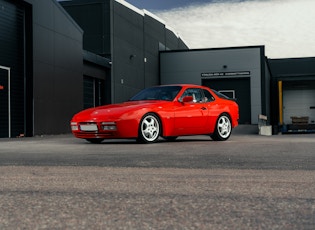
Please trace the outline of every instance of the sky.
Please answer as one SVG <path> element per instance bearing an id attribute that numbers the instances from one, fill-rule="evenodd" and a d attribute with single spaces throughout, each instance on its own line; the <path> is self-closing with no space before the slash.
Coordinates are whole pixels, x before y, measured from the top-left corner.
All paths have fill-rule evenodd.
<path id="1" fill-rule="evenodd" d="M 175 8 L 185 7 L 190 5 L 206 3 L 213 2 L 216 0 L 124 0 L 130 3 L 140 9 L 145 9 L 151 11 L 151 12 L 156 11 L 165 10 L 169 10 Z"/>
<path id="2" fill-rule="evenodd" d="M 265 45 L 265 55 L 269 58 L 315 57 L 315 0 L 195 0 L 125 0 L 140 9 L 145 9 L 153 13 L 165 22 L 166 25 L 171 28 L 183 39 L 190 49 L 203 48 L 218 48 L 248 46 Z"/>

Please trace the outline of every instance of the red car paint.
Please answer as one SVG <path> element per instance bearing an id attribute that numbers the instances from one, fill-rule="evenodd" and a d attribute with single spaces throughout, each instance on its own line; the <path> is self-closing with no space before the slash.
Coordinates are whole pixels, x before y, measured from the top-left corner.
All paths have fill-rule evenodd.
<path id="1" fill-rule="evenodd" d="M 140 95 L 141 100 L 133 100 L 118 104 L 114 104 L 101 106 L 84 110 L 74 115 L 71 121 L 71 126 L 73 135 L 78 138 L 82 138 L 92 142 L 100 142 L 104 139 L 129 138 L 141 139 L 148 143 L 157 141 L 151 135 L 157 135 L 165 138 L 189 135 L 210 135 L 213 139 L 220 140 L 227 140 L 231 133 L 226 133 L 221 136 L 216 129 L 224 128 L 225 132 L 229 132 L 238 125 L 239 113 L 239 108 L 235 101 L 218 96 L 214 91 L 206 87 L 188 84 L 180 84 L 178 85 L 172 85 L 158 86 L 147 89 L 148 92 L 158 92 L 153 95 L 161 94 L 165 91 L 170 91 L 174 94 L 172 98 L 167 100 L 159 97 L 153 98 L 147 97 Z M 195 92 L 201 97 L 198 101 L 193 101 L 195 95 L 183 97 L 184 91 L 186 96 L 186 94 Z M 153 114 L 157 119 L 150 120 L 153 117 L 145 117 Z M 223 115 L 224 119 L 221 117 L 222 122 L 218 124 L 218 118 Z M 205 94 L 211 95 L 211 99 L 205 97 Z M 143 133 L 144 137 L 140 134 Z"/>

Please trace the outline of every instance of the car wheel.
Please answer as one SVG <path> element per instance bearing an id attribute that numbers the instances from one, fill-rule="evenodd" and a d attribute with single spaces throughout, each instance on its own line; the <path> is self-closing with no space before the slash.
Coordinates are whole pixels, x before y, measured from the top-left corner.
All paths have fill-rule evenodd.
<path id="1" fill-rule="evenodd" d="M 95 144 L 99 144 L 105 139 L 99 138 L 88 138 L 90 139 L 85 139 L 89 142 Z"/>
<path id="2" fill-rule="evenodd" d="M 230 136 L 232 131 L 231 121 L 229 116 L 227 114 L 223 114 L 221 115 L 220 115 L 216 123 L 216 127 L 214 132 L 211 136 L 212 139 L 216 141 L 223 141 L 227 140 Z"/>
<path id="3" fill-rule="evenodd" d="M 139 130 L 139 135 L 138 140 L 143 143 L 152 143 L 156 142 L 160 135 L 160 133 L 161 127 L 159 118 L 154 114 L 152 113 L 147 113 L 142 119 L 140 123 Z"/>

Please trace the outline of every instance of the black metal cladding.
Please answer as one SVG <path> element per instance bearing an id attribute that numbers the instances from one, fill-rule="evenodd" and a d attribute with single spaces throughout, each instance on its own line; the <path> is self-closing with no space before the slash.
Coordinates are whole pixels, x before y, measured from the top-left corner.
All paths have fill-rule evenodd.
<path id="1" fill-rule="evenodd" d="M 66 10 L 71 16 L 80 26 L 84 31 L 83 38 L 83 46 L 85 50 L 89 51 L 102 56 L 106 57 L 110 57 L 111 50 L 110 43 L 110 1 L 102 1 L 64 1 L 60 3 Z"/>
<path id="2" fill-rule="evenodd" d="M 9 129 L 9 125 L 8 120 L 9 122 L 8 111 L 8 87 L 8 81 L 7 72 L 9 71 L 2 69 L 0 69 L 0 137 L 8 137 Z"/>
<path id="3" fill-rule="evenodd" d="M 24 25 L 25 11 L 22 5 L 17 4 L 13 4 L 8 1 L 0 0 L 0 53 L 1 51 L 0 60 L 0 66 L 10 67 L 11 77 L 10 91 L 11 93 L 11 136 L 17 136 L 24 133 L 24 115 L 25 117 L 24 108 L 24 67 L 25 69 L 24 60 Z M 8 137 L 8 114 L 7 103 L 3 104 L 1 98 L 0 109 L 0 123 L 4 128 L 0 130 L 0 137 Z M 7 78 L 7 71 L 1 70 L 0 78 Z M 8 90 L 3 90 L 1 97 L 7 97 Z"/>

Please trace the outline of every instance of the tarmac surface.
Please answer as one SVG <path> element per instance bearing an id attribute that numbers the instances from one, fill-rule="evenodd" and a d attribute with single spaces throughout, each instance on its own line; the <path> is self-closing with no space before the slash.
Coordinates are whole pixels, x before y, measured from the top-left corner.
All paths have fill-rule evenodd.
<path id="1" fill-rule="evenodd" d="M 138 144 L 133 140 L 107 140 L 100 144 L 90 144 L 84 140 L 76 139 L 70 135 L 49 136 L 28 138 L 0 139 L 0 229 L 315 229 L 315 134 L 305 134 L 262 136 L 237 129 L 227 142 L 214 142 L 207 136 L 181 137 L 175 142 L 160 141 L 154 144 Z"/>

